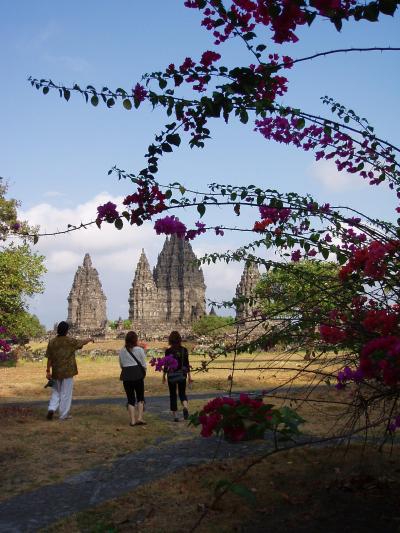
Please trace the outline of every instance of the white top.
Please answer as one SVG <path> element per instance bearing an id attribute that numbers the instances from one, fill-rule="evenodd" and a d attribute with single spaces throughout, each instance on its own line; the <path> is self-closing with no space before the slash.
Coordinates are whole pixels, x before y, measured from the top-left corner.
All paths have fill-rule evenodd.
<path id="1" fill-rule="evenodd" d="M 137 364 L 133 357 L 132 357 L 124 346 L 120 351 L 119 355 L 119 359 L 120 367 L 122 368 L 124 367 L 137 366 Z M 145 369 L 146 367 L 146 358 L 145 351 L 140 346 L 136 346 L 130 349 L 130 350 L 135 356 Z"/>

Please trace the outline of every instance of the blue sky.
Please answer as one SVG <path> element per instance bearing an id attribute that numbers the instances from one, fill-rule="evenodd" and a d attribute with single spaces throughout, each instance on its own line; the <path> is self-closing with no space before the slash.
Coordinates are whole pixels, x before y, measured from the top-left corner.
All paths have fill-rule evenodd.
<path id="1" fill-rule="evenodd" d="M 43 229 L 52 230 L 94 215 L 97 198 L 117 198 L 131 191 L 129 184 L 116 181 L 106 173 L 113 164 L 132 171 L 143 167 L 143 153 L 164 120 L 163 112 L 144 106 L 137 112 L 127 112 L 117 105 L 113 110 L 88 106 L 79 96 L 72 96 L 69 103 L 60 100 L 56 93 L 45 96 L 32 89 L 27 81 L 28 75 L 71 84 L 132 88 L 144 72 L 162 69 L 171 62 L 179 64 L 187 55 L 197 59 L 205 49 L 215 49 L 210 34 L 200 26 L 200 14 L 195 10 L 184 9 L 182 1 L 165 0 L 97 2 L 73 0 L 63 4 L 43 0 L 36 2 L 15 0 L 3 3 L 0 25 L 0 66 L 3 74 L 0 95 L 1 128 L 0 175 L 9 179 L 11 195 L 21 200 L 23 214 Z M 239 184 L 248 183 L 312 194 L 322 201 L 351 205 L 381 218 L 392 217 L 394 201 L 385 190 L 367 187 L 354 177 L 338 176 L 330 165 L 314 163 L 312 155 L 267 142 L 248 125 L 244 126 L 233 121 L 228 127 L 215 121 L 212 125 L 212 139 L 204 150 L 191 150 L 184 146 L 161 163 L 160 178 L 163 182 L 179 180 L 192 187 L 214 181 Z M 283 102 L 312 112 L 327 113 L 318 99 L 326 93 L 367 117 L 381 135 L 399 145 L 399 53 L 348 54 L 309 62 L 290 71 L 290 89 Z M 78 237 L 52 238 L 38 242 L 38 250 L 47 256 L 46 292 L 32 302 L 32 308 L 47 325 L 66 317 L 66 300 L 76 266 L 82 261 L 85 252 L 89 251 L 99 271 L 108 300 L 108 317 L 126 316 L 128 292 L 140 248 L 144 246 L 153 265 L 164 240 L 154 236 L 150 227 L 116 232 L 87 232 Z M 311 29 L 300 29 L 300 43 L 275 50 L 297 57 L 334 48 L 400 45 L 399 16 L 382 18 L 380 23 L 345 24 L 341 35 L 327 22 L 316 23 Z M 241 266 L 221 266 L 206 272 L 209 298 L 229 298 L 239 277 Z M 223 240 L 204 236 L 193 244 L 197 252 L 233 247 L 243 242 L 240 236 L 232 235 Z M 232 42 L 220 47 L 227 65 L 252 62 L 238 43 Z"/>

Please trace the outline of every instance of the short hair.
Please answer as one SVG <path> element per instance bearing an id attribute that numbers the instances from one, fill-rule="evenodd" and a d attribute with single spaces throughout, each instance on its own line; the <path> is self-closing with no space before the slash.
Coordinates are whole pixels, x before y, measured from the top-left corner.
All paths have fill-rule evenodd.
<path id="1" fill-rule="evenodd" d="M 67 333 L 69 328 L 69 324 L 65 321 L 61 321 L 58 325 L 57 328 L 57 332 L 58 336 L 65 336 Z"/>
<path id="2" fill-rule="evenodd" d="M 171 346 L 177 346 L 177 347 L 181 346 L 182 338 L 179 332 L 177 331 L 172 331 L 169 336 L 169 337 L 168 341 Z"/>
<path id="3" fill-rule="evenodd" d="M 138 341 L 138 337 L 137 333 L 133 331 L 128 331 L 125 337 L 125 345 L 128 346 L 137 346 Z"/>

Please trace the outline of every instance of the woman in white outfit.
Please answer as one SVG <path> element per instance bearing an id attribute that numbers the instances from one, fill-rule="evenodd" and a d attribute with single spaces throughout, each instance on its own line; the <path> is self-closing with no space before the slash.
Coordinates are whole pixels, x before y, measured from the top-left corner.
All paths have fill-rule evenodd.
<path id="1" fill-rule="evenodd" d="M 144 404 L 144 380 L 146 373 L 146 356 L 143 348 L 138 345 L 138 336 L 134 331 L 130 331 L 126 334 L 125 341 L 125 346 L 120 350 L 119 359 L 121 370 L 120 378 L 123 384 L 127 397 L 128 405 L 128 409 L 130 420 L 130 426 L 146 425 L 143 420 Z"/>

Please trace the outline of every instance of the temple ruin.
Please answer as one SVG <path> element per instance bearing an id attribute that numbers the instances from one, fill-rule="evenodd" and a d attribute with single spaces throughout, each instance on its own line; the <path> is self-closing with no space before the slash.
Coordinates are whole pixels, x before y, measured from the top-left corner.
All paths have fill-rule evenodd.
<path id="1" fill-rule="evenodd" d="M 190 328 L 191 324 L 206 313 L 205 304 L 205 286 L 203 272 L 197 263 L 197 259 L 189 242 L 174 236 L 166 239 L 162 250 L 158 257 L 157 264 L 152 273 L 143 249 L 139 260 L 130 292 L 129 305 L 129 318 L 132 322 L 133 326 L 142 336 L 156 328 L 161 333 L 176 328 L 183 329 Z"/>
<path id="2" fill-rule="evenodd" d="M 103 291 L 97 270 L 92 266 L 92 262 L 89 254 L 85 254 L 83 265 L 78 267 L 68 299 L 68 316 L 67 320 L 72 330 L 80 332 L 100 332 L 105 329 L 107 325 L 106 306 L 106 297 Z"/>
<path id="3" fill-rule="evenodd" d="M 245 298 L 251 300 L 238 302 L 236 309 L 236 320 L 245 322 L 247 318 L 252 316 L 255 305 L 255 301 L 251 299 L 254 295 L 255 288 L 260 279 L 261 276 L 256 263 L 252 262 L 246 262 L 240 281 L 236 289 L 236 299 Z"/>
<path id="4" fill-rule="evenodd" d="M 141 253 L 129 293 L 129 317 L 133 328 L 142 338 L 162 336 L 175 328 L 187 333 L 194 321 L 206 314 L 204 276 L 189 242 L 174 236 L 166 239 L 162 250 L 158 257 L 157 263 L 152 273 L 144 249 Z M 81 333 L 85 332 L 98 335 L 105 334 L 107 329 L 106 300 L 97 271 L 92 265 L 90 255 L 86 254 L 82 266 L 78 267 L 68 299 L 68 321 L 73 331 Z"/>

